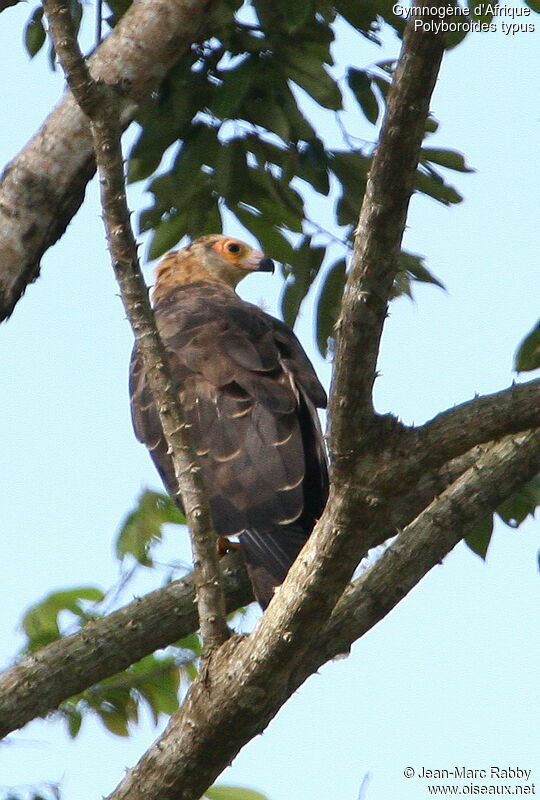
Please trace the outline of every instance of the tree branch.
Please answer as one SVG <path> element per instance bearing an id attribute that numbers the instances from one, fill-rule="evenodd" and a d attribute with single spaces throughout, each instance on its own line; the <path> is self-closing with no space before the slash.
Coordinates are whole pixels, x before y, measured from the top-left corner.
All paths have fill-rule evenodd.
<path id="1" fill-rule="evenodd" d="M 329 660 L 349 650 L 351 645 L 388 614 L 433 567 L 441 563 L 443 559 L 474 527 L 481 518 L 492 511 L 522 485 L 535 476 L 540 469 L 540 428 L 507 439 L 486 449 L 474 464 L 425 509 L 401 534 L 380 559 L 346 590 L 317 643 L 317 647 L 309 651 L 302 667 L 302 681 Z"/>
<path id="2" fill-rule="evenodd" d="M 417 133 L 423 112 L 423 125 L 434 77 L 433 65 L 420 62 L 440 59 L 441 43 L 424 34 L 431 44 L 425 47 L 411 35 L 406 36 L 398 76 L 406 97 L 401 99 L 407 112 L 403 117 L 390 107 L 384 137 L 378 150 L 363 215 L 367 240 L 362 266 L 356 255 L 338 336 L 344 363 L 339 358 L 332 402 L 337 421 L 333 436 L 337 456 L 336 481 L 325 513 L 253 636 L 231 638 L 211 654 L 204 676 L 194 684 L 181 710 L 172 720 L 165 734 L 111 796 L 111 800 L 130 797 L 188 800 L 199 797 L 245 742 L 264 728 L 294 690 L 307 676 L 313 642 L 326 635 L 329 617 L 367 541 L 383 530 L 391 516 L 392 504 L 370 487 L 347 486 L 346 460 L 353 466 L 361 458 L 365 467 L 372 458 L 369 425 L 373 418 L 371 391 L 375 374 L 375 359 L 395 263 L 383 251 L 388 247 L 392 257 L 399 244 L 407 203 L 407 170 L 413 171 L 416 162 L 411 142 L 391 126 L 411 124 Z M 436 547 L 452 549 L 456 524 L 468 525 L 466 513 L 476 516 L 495 485 L 498 499 L 510 488 L 498 484 L 502 476 L 491 462 L 470 474 L 460 495 L 459 488 L 436 501 L 424 515 L 425 530 L 410 528 L 384 556 L 388 571 L 367 573 L 363 587 L 366 626 L 381 618 L 389 603 L 395 604 L 433 564 Z M 515 439 L 531 469 L 538 470 L 538 432 L 531 453 L 527 436 Z M 416 568 L 417 539 L 426 536 L 428 555 Z M 366 360 L 355 372 L 353 361 L 357 364 L 364 344 Z M 351 522 L 358 513 L 360 536 L 355 536 Z M 329 625 L 339 620 L 339 605 Z M 466 512 L 461 514 L 458 502 L 466 504 Z M 385 163 L 393 164 L 393 169 L 384 170 Z M 376 264 L 377 251 L 384 261 Z M 387 473 L 397 469 L 394 461 Z M 349 455 L 347 437 L 353 446 Z"/>
<path id="3" fill-rule="evenodd" d="M 521 384 L 515 384 L 507 389 L 492 394 L 479 397 L 442 412 L 422 426 L 408 427 L 400 424 L 390 415 L 375 417 L 371 427 L 371 437 L 380 449 L 379 458 L 371 460 L 368 478 L 363 478 L 365 466 L 361 461 L 352 473 L 352 480 L 362 481 L 388 497 L 398 496 L 409 490 L 421 476 L 441 469 L 445 463 L 462 455 L 478 445 L 535 427 L 540 425 L 540 379 Z M 380 457 L 384 450 L 384 459 Z"/>
<path id="4" fill-rule="evenodd" d="M 460 455 L 477 445 L 511 434 L 520 432 L 540 425 L 540 379 L 521 384 L 515 384 L 507 389 L 489 395 L 481 396 L 439 414 L 430 421 L 419 427 L 407 429 L 400 445 L 407 450 L 407 460 L 415 464 L 418 474 L 422 474 L 426 469 L 434 469 L 451 459 Z"/>
<path id="5" fill-rule="evenodd" d="M 388 307 L 389 297 L 398 267 L 398 260 L 409 201 L 414 187 L 415 172 L 423 139 L 430 101 L 444 50 L 444 36 L 427 32 L 408 23 L 394 79 L 390 88 L 379 142 L 367 180 L 366 190 L 355 235 L 353 256 L 336 331 L 335 368 L 330 406 L 330 445 L 333 456 L 335 476 L 347 480 L 357 452 L 362 452 L 366 445 L 365 433 L 373 419 L 372 391 L 375 378 L 380 339 Z M 418 0 L 414 5 L 434 8 L 445 3 Z"/>
<path id="6" fill-rule="evenodd" d="M 40 260 L 45 251 L 61 236 L 83 200 L 85 189 L 95 170 L 94 154 L 88 122 L 69 91 L 25 148 L 5 169 L 0 182 L 0 321 L 8 317 L 28 284 L 38 277 Z M 211 12 L 218 4 L 218 0 L 147 0 L 143 3 L 133 3 L 114 30 L 88 60 L 94 78 L 122 87 L 125 93 L 120 100 L 122 126 L 126 128 L 135 116 L 138 102 L 155 90 L 166 73 L 190 48 L 211 20 Z"/>
<path id="7" fill-rule="evenodd" d="M 66 699 L 115 674 L 153 652 L 195 632 L 198 628 L 193 573 L 184 578 L 134 601 L 104 618 L 91 622 L 79 632 L 53 642 L 27 657 L 0 675 L 0 738 L 38 716 L 42 716 L 55 709 Z M 440 471 L 426 474 L 410 493 L 396 500 L 392 507 L 387 524 L 378 527 L 372 546 L 382 543 L 399 532 L 439 494 L 476 462 L 480 452 L 474 451 L 448 464 Z M 223 584 L 227 614 L 253 601 L 253 595 L 242 557 L 237 553 L 230 553 L 221 562 Z"/>
<path id="8" fill-rule="evenodd" d="M 225 604 L 221 585 L 215 532 L 202 475 L 188 436 L 184 414 L 169 372 L 165 351 L 157 330 L 138 261 L 136 244 L 131 228 L 125 193 L 118 94 L 116 88 L 93 79 L 79 49 L 71 15 L 63 0 L 45 0 L 44 6 L 55 48 L 74 96 L 84 112 L 90 119 L 97 165 L 101 181 L 101 193 L 109 250 L 125 309 L 137 341 L 167 443 L 171 452 L 178 486 L 177 498 L 181 500 L 190 530 L 196 575 L 197 597 L 201 633 L 206 649 L 222 643 L 230 635 L 225 618 Z"/>
<path id="9" fill-rule="evenodd" d="M 184 578 L 134 601 L 104 618 L 89 623 L 80 632 L 55 641 L 23 659 L 0 675 L 0 738 L 38 716 L 42 716 L 55 709 L 66 699 L 119 672 L 151 653 L 189 635 L 198 629 L 198 618 L 193 573 Z M 230 613 L 253 600 L 252 589 L 240 553 L 231 553 L 222 560 L 223 587 L 226 600 L 226 612 Z"/>
<path id="10" fill-rule="evenodd" d="M 364 537 L 353 535 L 350 524 L 355 512 L 360 508 L 363 527 L 368 530 L 384 517 L 383 510 L 368 496 L 349 497 L 346 484 L 342 484 L 331 496 L 327 510 L 306 548 L 297 560 L 279 593 L 280 602 L 271 604 L 263 619 L 256 636 L 238 643 L 236 639 L 225 645 L 211 659 L 204 684 L 195 684 L 186 708 L 187 720 L 205 715 L 208 685 L 220 684 L 224 676 L 239 668 L 245 670 L 248 685 L 247 690 L 249 696 L 266 696 L 265 683 L 270 672 L 278 679 L 283 678 L 285 688 L 290 672 L 300 660 L 330 614 L 344 586 L 349 579 L 362 551 Z M 265 714 L 259 703 L 253 703 L 240 731 L 257 730 L 264 722 Z M 219 727 L 227 737 L 229 729 L 226 718 L 229 712 L 234 720 L 239 709 L 246 706 L 245 694 L 237 707 L 235 697 L 220 718 Z M 387 137 L 376 153 L 374 171 L 378 161 L 384 163 L 389 157 L 387 150 L 399 146 L 401 140 Z M 417 81 L 414 89 L 424 110 L 424 122 L 427 115 L 426 87 Z M 387 173 L 386 183 L 378 181 L 378 191 L 392 194 L 396 177 Z M 283 691 L 272 698 L 272 715 L 288 695 Z M 235 654 L 232 668 L 227 661 L 227 656 L 235 648 L 244 650 Z M 404 44 L 401 61 L 408 61 L 408 39 Z M 197 734 L 187 722 L 188 737 Z M 197 737 L 198 747 L 204 747 L 204 738 Z M 412 102 L 409 92 L 408 102 Z"/>
<path id="11" fill-rule="evenodd" d="M 251 737 L 262 732 L 287 698 L 326 660 L 348 650 L 352 641 L 362 635 L 387 614 L 459 541 L 485 512 L 499 503 L 540 469 L 540 434 L 538 430 L 496 445 L 411 524 L 373 567 L 347 591 L 317 641 L 317 646 L 305 649 L 298 664 L 269 652 L 261 635 L 229 640 L 217 654 L 210 686 L 201 680 L 194 684 L 183 706 L 171 720 L 165 732 L 107 800 L 126 800 L 135 796 L 143 800 L 158 797 L 163 800 L 196 800 Z M 271 610 L 271 605 L 262 622 L 259 634 Z"/>

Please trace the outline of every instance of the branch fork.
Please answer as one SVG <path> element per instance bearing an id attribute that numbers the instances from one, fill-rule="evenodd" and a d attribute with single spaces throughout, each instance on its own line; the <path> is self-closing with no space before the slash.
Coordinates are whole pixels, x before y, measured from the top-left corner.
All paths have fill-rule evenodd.
<path id="1" fill-rule="evenodd" d="M 183 705 L 162 736 L 108 799 L 195 800 L 249 739 L 264 728 L 295 689 L 325 661 L 348 649 L 353 641 L 383 617 L 456 544 L 474 523 L 540 469 L 540 431 L 534 430 L 487 445 L 484 453 L 472 452 L 474 445 L 540 425 L 537 413 L 527 407 L 539 387 L 518 390 L 513 423 L 504 427 L 494 414 L 490 423 L 463 431 L 463 419 L 474 409 L 499 411 L 508 398 L 471 401 L 479 405 L 453 409 L 417 429 L 399 431 L 399 455 L 385 458 L 374 479 L 371 472 L 378 452 L 392 453 L 391 431 L 376 441 L 382 427 L 371 403 L 377 356 L 417 161 L 432 92 L 445 46 L 442 37 L 408 27 L 359 221 L 352 264 L 339 321 L 331 405 L 330 444 L 336 456 L 333 487 L 325 513 L 255 631 L 250 637 L 233 637 L 211 653 L 202 679 L 194 683 Z M 211 521 L 187 439 L 181 411 L 177 407 L 140 275 L 123 192 L 121 154 L 116 143 L 109 154 L 100 146 L 109 127 L 106 114 L 92 123 L 98 161 L 102 176 L 105 216 L 114 220 L 108 235 L 126 307 L 156 386 L 162 386 L 160 409 L 177 470 L 178 481 L 193 530 L 202 533 L 194 556 L 201 569 L 196 579 L 201 624 L 207 645 L 223 643 L 227 634 L 223 601 L 217 581 L 215 540 L 212 544 L 214 562 L 206 550 Z M 377 563 L 344 592 L 356 564 L 368 548 L 397 532 L 401 534 Z M 76 54 L 74 72 L 86 69 L 72 33 L 59 30 L 57 51 L 62 59 L 62 45 Z M 59 0 L 45 0 L 53 29 L 55 9 L 64 7 Z M 444 6 L 447 0 L 420 0 L 419 6 Z M 108 173 L 108 157 L 117 165 Z"/>

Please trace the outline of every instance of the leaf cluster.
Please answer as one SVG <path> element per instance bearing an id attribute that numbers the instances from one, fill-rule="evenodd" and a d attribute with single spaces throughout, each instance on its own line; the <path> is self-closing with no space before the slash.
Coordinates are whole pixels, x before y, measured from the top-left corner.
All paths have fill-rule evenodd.
<path id="1" fill-rule="evenodd" d="M 369 66 L 350 66 L 342 76 L 333 61 L 332 48 L 337 24 L 352 28 L 361 47 L 363 38 L 379 44 L 382 29 L 389 26 L 401 37 L 405 22 L 394 14 L 389 0 L 338 0 L 300 0 L 292 5 L 284 0 L 223 0 L 208 23 L 213 37 L 196 42 L 188 53 L 165 78 L 158 92 L 141 107 L 137 120 L 141 130 L 128 158 L 129 181 L 147 180 L 153 203 L 139 215 L 139 231 L 149 233 L 149 259 L 157 258 L 185 238 L 221 231 L 233 216 L 281 266 L 285 282 L 282 300 L 282 315 L 293 326 L 306 296 L 317 280 L 316 340 L 323 357 L 328 354 L 346 273 L 346 263 L 375 143 L 359 139 L 346 130 L 341 113 L 352 104 L 359 118 L 375 128 L 381 120 L 394 65 L 388 60 Z M 469 172 L 461 154 L 438 148 L 425 148 L 417 173 L 416 190 L 446 205 L 460 202 L 461 196 L 446 180 L 439 168 Z M 412 294 L 412 284 L 420 280 L 441 285 L 418 256 L 404 252 L 394 294 Z M 33 9 L 25 31 L 26 47 L 32 58 L 46 43 L 42 7 Z M 108 24 L 113 28 L 129 6 L 129 0 L 109 0 Z M 330 146 L 319 131 L 326 126 L 340 136 L 343 144 Z M 70 8 L 77 28 L 85 8 L 78 0 L 70 0 Z M 307 198 L 315 193 L 325 211 L 312 215 Z M 430 120 L 426 135 L 437 130 L 437 122 Z M 327 229 L 340 230 L 338 237 Z M 48 54 L 54 65 L 54 50 Z"/>
<path id="2" fill-rule="evenodd" d="M 507 525 L 512 528 L 518 528 L 528 516 L 534 516 L 536 509 L 540 504 L 540 474 L 517 491 L 498 508 L 495 514 Z M 540 322 L 538 322 L 521 343 L 516 352 L 514 359 L 514 371 L 519 372 L 533 371 L 540 368 Z M 491 541 L 494 524 L 494 516 L 493 515 L 481 521 L 465 541 L 471 549 L 483 559 L 485 559 Z"/>
<path id="3" fill-rule="evenodd" d="M 470 549 L 483 559 L 486 557 L 493 533 L 494 521 L 494 516 L 498 516 L 509 528 L 517 529 L 528 516 L 534 516 L 536 509 L 540 504 L 540 474 L 518 490 L 496 509 L 495 515 L 490 516 L 478 523 L 475 529 L 465 540 Z"/>
<path id="4" fill-rule="evenodd" d="M 202 650 L 198 635 L 194 634 L 175 643 L 164 652 L 150 655 L 122 672 L 95 685 L 83 693 L 66 701 L 58 712 L 65 719 L 71 738 L 78 734 L 84 717 L 90 714 L 96 715 L 110 732 L 120 736 L 128 736 L 130 725 L 138 723 L 141 705 L 146 705 L 156 724 L 161 714 L 171 715 L 178 706 L 180 689 L 188 685 L 197 674 L 197 661 Z M 120 587 L 115 587 L 106 593 L 96 587 L 84 586 L 53 592 L 30 608 L 23 617 L 21 627 L 26 637 L 24 653 L 32 652 L 61 637 L 77 632 L 94 620 L 105 616 L 111 609 L 111 601 L 118 605 L 121 592 L 125 591 L 133 575 L 133 570 L 120 578 Z M 116 543 L 116 555 L 121 564 L 129 555 L 138 566 L 155 567 L 152 550 L 162 539 L 164 524 L 185 524 L 185 517 L 167 495 L 148 490 L 142 492 L 134 509 L 127 515 L 120 528 Z M 169 575 L 170 580 L 175 572 L 171 569 Z"/>
<path id="5" fill-rule="evenodd" d="M 316 340 L 322 356 L 328 355 L 346 273 L 345 266 L 375 144 L 348 134 L 341 117 L 345 105 L 352 102 L 359 116 L 375 127 L 381 121 L 394 63 L 386 61 L 367 67 L 351 66 L 340 76 L 332 57 L 335 26 L 346 24 L 361 39 L 379 43 L 382 29 L 389 26 L 401 37 L 405 21 L 393 13 L 390 0 L 338 0 L 300 0 L 292 5 L 284 0 L 224 0 L 211 17 L 212 37 L 195 43 L 189 52 L 165 78 L 158 92 L 139 110 L 140 133 L 127 161 L 129 181 L 147 180 L 153 203 L 139 215 L 139 231 L 149 233 L 149 259 L 157 258 L 185 238 L 221 231 L 232 215 L 282 267 L 285 282 L 282 299 L 282 315 L 293 326 L 303 302 L 317 279 Z M 460 202 L 461 196 L 443 177 L 439 167 L 468 172 L 463 157 L 451 151 L 426 147 L 417 175 L 417 191 L 447 205 Z M 441 285 L 417 255 L 403 253 L 405 265 L 398 275 L 394 294 L 412 295 L 412 284 L 420 280 Z M 32 58 L 44 47 L 47 38 L 41 5 L 32 11 L 25 30 L 25 45 Z M 131 0 L 109 0 L 107 23 L 113 28 L 128 8 Z M 330 147 L 319 132 L 321 119 L 341 132 L 343 145 Z M 314 190 L 326 209 L 315 218 L 305 200 Z M 87 8 L 77 0 L 70 0 L 70 7 L 77 29 Z M 54 67 L 55 51 L 50 45 L 48 58 Z M 431 120 L 426 135 L 438 126 Z M 339 237 L 327 231 L 341 228 Z"/>
<path id="6" fill-rule="evenodd" d="M 131 726 L 138 724 L 142 706 L 147 709 L 156 724 L 162 714 L 170 715 L 178 708 L 180 695 L 196 677 L 202 648 L 199 635 L 195 633 L 174 643 L 164 651 L 149 655 L 127 669 L 93 686 L 62 704 L 57 714 L 65 720 L 70 737 L 76 737 L 85 718 L 92 715 L 97 717 L 108 731 L 119 736 L 129 736 Z M 119 583 L 107 592 L 93 586 L 75 587 L 50 593 L 26 612 L 21 622 L 21 628 L 26 638 L 23 654 L 28 654 L 60 638 L 77 632 L 93 621 L 105 616 L 121 604 L 121 598 L 129 587 L 136 571 L 133 567 L 129 572 L 122 571 Z M 137 567 L 158 568 L 152 551 L 163 540 L 166 525 L 185 525 L 185 517 L 172 500 L 165 494 L 146 489 L 140 495 L 135 505 L 122 522 L 117 536 L 115 551 L 122 568 L 128 560 Z M 178 576 L 174 565 L 165 565 L 167 570 L 166 583 Z"/>
<path id="7" fill-rule="evenodd" d="M 213 30 L 213 39 L 198 44 L 169 74 L 155 97 L 142 110 L 137 120 L 142 128 L 129 156 L 128 177 L 131 182 L 146 179 L 154 202 L 139 216 L 140 231 L 150 233 L 149 258 L 156 259 L 187 236 L 192 237 L 222 230 L 232 215 L 283 267 L 282 315 L 293 326 L 307 293 L 320 275 L 316 314 L 317 343 L 322 354 L 327 354 L 345 279 L 345 264 L 365 187 L 374 145 L 349 134 L 341 120 L 345 102 L 354 102 L 357 113 L 375 127 L 381 119 L 393 69 L 391 61 L 364 68 L 350 67 L 344 77 L 337 77 L 332 54 L 335 22 L 344 20 L 361 36 L 374 40 L 385 19 L 401 32 L 401 25 L 384 3 L 355 3 L 297 2 L 292 14 L 290 4 L 254 0 L 249 5 L 225 4 Z M 425 147 L 417 174 L 417 191 L 447 205 L 459 202 L 462 196 L 443 178 L 440 168 L 463 172 L 470 171 L 459 152 Z M 394 294 L 411 293 L 412 282 L 421 280 L 441 285 L 417 256 L 405 252 Z M 328 228 L 341 228 L 340 237 L 330 234 L 310 213 L 306 198 L 314 192 L 324 205 Z M 320 133 L 320 120 L 326 120 L 342 134 L 343 146 L 330 148 Z M 334 260 L 324 258 L 330 245 L 337 251 Z M 428 134 L 437 129 L 436 121 L 430 121 Z"/>
<path id="8" fill-rule="evenodd" d="M 164 533 L 163 529 L 166 524 L 186 525 L 185 517 L 176 504 L 168 495 L 150 490 L 146 490 L 141 493 L 134 509 L 128 513 L 121 526 L 116 542 L 116 556 L 121 561 L 128 556 L 133 557 L 138 564 L 148 567 L 154 566 L 151 554 L 152 547 L 161 541 Z"/>
<path id="9" fill-rule="evenodd" d="M 124 737 L 130 734 L 130 725 L 138 723 L 141 707 L 146 705 L 156 725 L 161 714 L 171 715 L 179 706 L 179 691 L 182 681 L 191 682 L 198 672 L 194 661 L 200 654 L 199 638 L 193 635 L 188 640 L 176 643 L 167 653 L 149 655 L 126 670 L 95 685 L 81 694 L 64 702 L 58 712 L 66 721 L 69 734 L 73 739 L 78 734 L 84 717 L 91 713 L 97 716 L 106 728 L 113 734 Z"/>

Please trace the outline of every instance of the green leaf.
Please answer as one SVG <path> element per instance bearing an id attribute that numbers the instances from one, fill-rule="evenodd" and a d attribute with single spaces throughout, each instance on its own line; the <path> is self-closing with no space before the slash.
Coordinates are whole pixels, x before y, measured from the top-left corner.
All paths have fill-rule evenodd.
<path id="1" fill-rule="evenodd" d="M 460 203 L 463 199 L 456 189 L 445 182 L 441 177 L 430 172 L 430 174 L 417 170 L 415 178 L 415 185 L 416 191 L 427 195 L 444 205 L 450 205 Z"/>
<path id="2" fill-rule="evenodd" d="M 357 0 L 337 0 L 334 4 L 337 11 L 355 28 L 364 34 L 369 33 L 376 29 L 378 9 L 377 3 L 372 0 L 362 0 L 362 3 Z"/>
<path id="3" fill-rule="evenodd" d="M 206 165 L 212 167 L 220 147 L 217 128 L 209 127 L 202 123 L 197 123 L 193 128 L 189 138 L 186 138 L 174 162 L 172 173 L 176 184 L 179 188 L 179 195 L 181 198 L 182 186 L 190 181 L 195 181 L 201 177 L 201 166 Z"/>
<path id="4" fill-rule="evenodd" d="M 128 165 L 128 182 L 133 183 L 148 177 L 156 170 L 160 163 L 166 149 L 178 139 L 178 130 L 170 116 L 166 117 L 162 114 L 157 115 L 144 122 L 142 130 L 131 150 Z"/>
<path id="5" fill-rule="evenodd" d="M 446 292 L 446 286 L 425 266 L 424 259 L 419 255 L 410 253 L 406 251 L 401 251 L 399 258 L 399 262 L 400 270 L 407 273 L 410 277 L 419 282 L 434 284 Z"/>
<path id="6" fill-rule="evenodd" d="M 540 475 L 538 475 L 522 487 L 515 492 L 500 505 L 496 510 L 497 515 L 508 525 L 513 528 L 517 528 L 529 515 L 534 516 L 536 508 L 540 505 Z"/>
<path id="7" fill-rule="evenodd" d="M 325 254 L 325 247 L 312 247 L 311 237 L 306 236 L 295 250 L 289 273 L 289 278 L 283 290 L 281 301 L 281 312 L 285 321 L 289 326 L 293 327 L 295 323 L 301 304 L 309 290 L 319 271 Z"/>
<path id="8" fill-rule="evenodd" d="M 421 150 L 422 156 L 422 161 L 435 163 L 452 170 L 467 173 L 473 173 L 475 170 L 467 166 L 463 154 L 453 150 L 447 149 L 426 147 Z"/>
<path id="9" fill-rule="evenodd" d="M 202 654 L 203 650 L 201 639 L 198 633 L 193 633 L 179 640 L 175 643 L 175 647 L 180 649 L 190 651 L 194 654 L 194 657 L 198 656 Z"/>
<path id="10" fill-rule="evenodd" d="M 146 490 L 141 493 L 134 509 L 129 513 L 123 522 L 116 541 L 116 553 L 119 559 L 123 559 L 127 554 L 131 555 L 141 564 L 145 566 L 152 566 L 152 560 L 150 555 L 151 547 L 163 537 L 163 524 L 172 523 L 181 525 L 186 524 L 185 516 L 169 496 L 155 491 Z"/>
<path id="11" fill-rule="evenodd" d="M 445 50 L 451 50 L 459 44 L 464 40 L 468 33 L 467 26 L 463 25 L 458 25 L 460 26 L 456 26 L 456 30 L 448 31 L 445 35 L 444 44 Z M 475 3 L 478 0 L 474 0 Z"/>
<path id="12" fill-rule="evenodd" d="M 291 138 L 294 140 L 312 141 L 317 138 L 314 128 L 302 112 L 297 103 L 294 95 L 289 86 L 285 82 L 280 98 L 280 102 L 291 126 Z"/>
<path id="13" fill-rule="evenodd" d="M 112 733 L 118 736 L 125 737 L 129 736 L 128 720 L 124 714 L 116 710 L 113 711 L 102 709 L 99 713 L 100 718 L 107 729 Z"/>
<path id="14" fill-rule="evenodd" d="M 346 152 L 342 151 L 329 151 L 330 158 L 329 167 L 338 179 L 342 187 L 342 193 L 336 208 L 336 213 L 338 224 L 343 225 L 356 225 L 364 194 L 367 175 L 372 160 L 360 150 Z"/>
<path id="15" fill-rule="evenodd" d="M 372 124 L 376 124 L 379 116 L 379 106 L 377 98 L 372 88 L 372 81 L 369 75 L 366 71 L 350 67 L 348 71 L 347 78 L 349 86 L 354 94 L 357 101 L 366 117 Z"/>
<path id="16" fill-rule="evenodd" d="M 537 13 L 540 13 L 540 0 L 524 0 L 525 4 L 532 10 Z"/>
<path id="17" fill-rule="evenodd" d="M 348 193 L 344 193 L 338 200 L 336 206 L 336 217 L 337 221 L 340 226 L 348 226 L 352 228 L 358 221 L 361 199 L 357 203 L 353 202 Z"/>
<path id="18" fill-rule="evenodd" d="M 283 108 L 276 102 L 267 99 L 255 102 L 250 106 L 249 115 L 249 121 L 264 128 L 280 137 L 284 141 L 288 141 L 290 136 L 290 122 Z"/>
<path id="19" fill-rule="evenodd" d="M 393 300 L 401 296 L 405 295 L 412 299 L 413 295 L 411 284 L 411 278 L 408 272 L 400 270 L 396 274 L 392 288 L 389 295 L 389 299 Z"/>
<path id="20" fill-rule="evenodd" d="M 249 55 L 239 65 L 220 74 L 222 83 L 214 89 L 214 96 L 209 109 L 217 116 L 223 119 L 230 119 L 234 117 L 237 110 L 242 104 L 249 92 L 253 83 L 260 74 L 260 61 L 255 57 Z"/>
<path id="21" fill-rule="evenodd" d="M 314 12 L 314 4 L 313 0 L 296 0 L 292 3 L 288 0 L 274 0 L 281 13 L 282 18 L 285 29 L 290 33 L 294 33 L 306 23 Z"/>
<path id="22" fill-rule="evenodd" d="M 465 542 L 470 549 L 484 560 L 486 556 L 492 535 L 493 529 L 493 517 L 491 514 L 490 516 L 478 523 L 468 536 L 465 538 Z"/>
<path id="23" fill-rule="evenodd" d="M 82 716 L 81 712 L 74 708 L 67 713 L 68 727 L 68 731 L 70 738 L 74 739 L 78 734 L 80 730 L 82 723 Z"/>
<path id="24" fill-rule="evenodd" d="M 148 253 L 148 259 L 153 260 L 161 256 L 166 252 L 172 249 L 188 231 L 189 228 L 185 212 L 181 214 L 176 213 L 163 221 L 155 228 L 155 232 L 150 242 Z"/>
<path id="25" fill-rule="evenodd" d="M 180 671 L 173 656 L 166 657 L 150 655 L 128 669 L 124 674 L 127 680 L 132 679 L 134 689 L 147 703 L 157 724 L 161 712 L 169 715 L 175 712 L 179 706 L 178 695 L 180 680 Z"/>
<path id="26" fill-rule="evenodd" d="M 221 196 L 225 197 L 228 203 L 238 200 L 246 184 L 249 180 L 249 172 L 246 157 L 246 145 L 243 138 L 235 138 L 221 145 L 215 161 L 214 173 L 216 186 Z"/>
<path id="27" fill-rule="evenodd" d="M 365 182 L 371 163 L 371 158 L 365 155 L 362 150 L 344 151 L 329 151 L 330 161 L 330 168 L 334 173 L 338 179 L 346 189 L 348 194 L 354 196 L 354 205 L 358 200 L 358 213 L 360 209 L 360 203 L 364 194 Z"/>
<path id="28" fill-rule="evenodd" d="M 151 711 L 156 725 L 161 714 L 171 715 L 178 709 L 179 705 L 178 693 L 179 683 L 179 671 L 177 668 L 174 672 L 176 677 L 171 676 L 167 677 L 163 676 L 158 680 L 149 681 L 137 687 L 140 693 L 146 701 Z"/>
<path id="29" fill-rule="evenodd" d="M 204 797 L 210 800 L 269 800 L 268 796 L 253 790 L 242 787 L 221 785 L 219 786 L 213 786 L 206 791 Z"/>
<path id="30" fill-rule="evenodd" d="M 307 92 L 315 101 L 325 108 L 336 111 L 342 109 L 342 96 L 339 87 L 326 70 L 319 56 L 306 53 L 305 47 L 300 49 L 288 49 L 284 55 L 285 61 L 283 68 L 287 77 Z"/>
<path id="31" fill-rule="evenodd" d="M 329 171 L 329 160 L 324 147 L 321 141 L 316 139 L 299 148 L 299 156 L 296 165 L 296 175 L 303 180 L 310 184 L 313 189 L 323 195 L 328 196 L 330 190 Z"/>
<path id="32" fill-rule="evenodd" d="M 218 205 L 218 199 L 208 188 L 202 187 L 202 191 L 197 195 L 194 201 L 189 207 L 187 213 L 188 224 L 187 233 L 196 231 L 198 236 L 206 235 L 216 233 L 221 233 L 222 229 L 222 220 Z"/>
<path id="33" fill-rule="evenodd" d="M 439 122 L 435 118 L 430 115 L 426 121 L 425 128 L 426 135 L 434 133 L 438 130 L 439 126 Z"/>
<path id="34" fill-rule="evenodd" d="M 303 202 L 301 196 L 293 189 L 272 175 L 268 170 L 258 168 L 249 170 L 249 181 L 244 188 L 241 200 L 244 205 L 257 209 L 270 225 L 287 228 L 292 231 L 302 232 L 302 224 L 304 216 Z"/>
<path id="35" fill-rule="evenodd" d="M 43 6 L 38 6 L 32 13 L 26 26 L 24 34 L 24 41 L 27 51 L 32 59 L 39 51 L 46 41 L 46 33 L 42 22 L 43 14 Z M 10 2 L 9 5 L 16 4 Z"/>
<path id="36" fill-rule="evenodd" d="M 540 320 L 533 329 L 521 343 L 514 357 L 514 370 L 517 372 L 531 371 L 540 368 Z"/>
<path id="37" fill-rule="evenodd" d="M 330 350 L 329 341 L 333 336 L 335 326 L 341 306 L 341 300 L 346 279 L 346 264 L 345 259 L 340 259 L 328 270 L 317 302 L 316 319 L 316 335 L 318 347 L 322 356 L 326 358 Z"/>
<path id="38" fill-rule="evenodd" d="M 22 628 L 28 638 L 28 648 L 32 651 L 61 636 L 58 619 L 60 612 L 69 611 L 80 618 L 85 623 L 89 618 L 83 607 L 83 601 L 88 601 L 96 603 L 101 602 L 104 598 L 104 593 L 95 587 L 78 587 L 51 593 L 40 602 L 29 609 L 24 616 L 21 623 Z"/>
<path id="39" fill-rule="evenodd" d="M 231 209 L 241 223 L 259 242 L 264 251 L 272 258 L 282 263 L 290 263 L 294 256 L 294 248 L 282 233 L 261 214 L 239 205 Z"/>

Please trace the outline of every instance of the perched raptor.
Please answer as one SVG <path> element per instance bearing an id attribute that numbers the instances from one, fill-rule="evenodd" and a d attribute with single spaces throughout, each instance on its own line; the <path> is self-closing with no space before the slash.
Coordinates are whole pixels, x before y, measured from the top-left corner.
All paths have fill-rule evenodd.
<path id="1" fill-rule="evenodd" d="M 236 239 L 217 234 L 200 237 L 184 249 L 169 253 L 157 267 L 153 299 L 156 323 L 165 346 L 173 378 L 187 418 L 190 439 L 198 457 L 208 493 L 216 533 L 221 537 L 238 537 L 256 597 L 265 609 L 311 532 L 326 503 L 328 484 L 326 456 L 316 409 L 326 405 L 326 395 L 305 352 L 293 332 L 285 324 L 239 298 L 234 290 L 241 279 L 252 272 L 273 272 L 273 262 L 261 252 Z M 132 418 L 136 435 L 148 448 L 167 490 L 174 496 L 176 483 L 173 468 L 140 355 L 135 347 L 131 360 L 130 383 Z"/>

